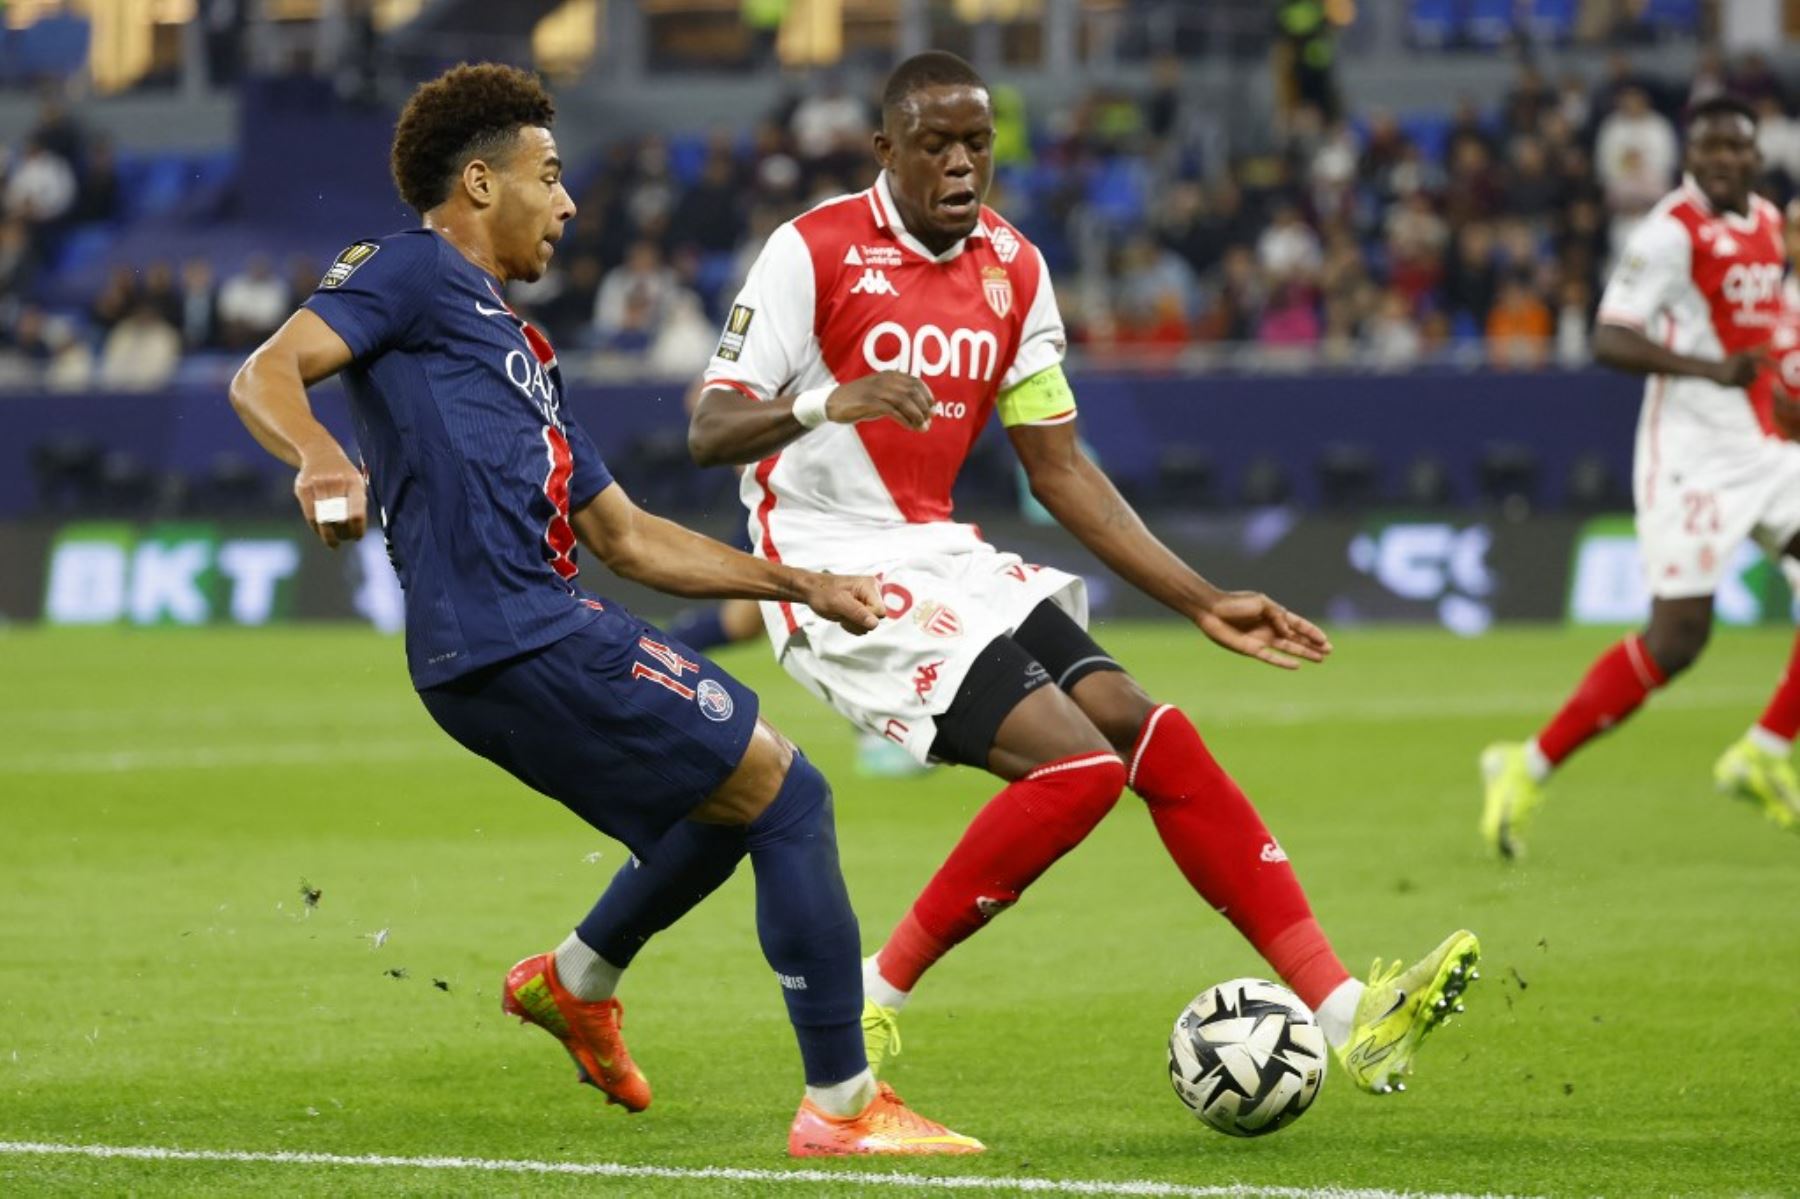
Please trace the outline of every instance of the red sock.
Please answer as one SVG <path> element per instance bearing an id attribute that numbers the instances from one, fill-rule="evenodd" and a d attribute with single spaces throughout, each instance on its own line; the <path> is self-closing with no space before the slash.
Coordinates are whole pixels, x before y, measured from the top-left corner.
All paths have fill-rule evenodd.
<path id="1" fill-rule="evenodd" d="M 1105 752 L 1083 754 L 1047 763 L 1004 789 L 983 808 L 877 955 L 881 976 L 900 991 L 910 991 L 923 973 L 949 950 L 979 929 L 988 919 L 1015 903 L 1024 889 L 1092 830 L 1112 807 L 1124 787 L 1125 769 L 1118 757 Z"/>
<path id="2" fill-rule="evenodd" d="M 1167 850 L 1195 890 L 1237 927 L 1304 1002 L 1316 1009 L 1334 988 L 1350 977 L 1318 925 L 1290 863 L 1240 788 L 1214 759 L 1190 720 L 1174 706 L 1162 706 L 1151 712 L 1138 736 L 1127 784 L 1143 798 Z"/>
<path id="3" fill-rule="evenodd" d="M 1776 690 L 1758 723 L 1764 730 L 1792 742 L 1800 732 L 1800 634 L 1797 635 L 1788 666 Z"/>
<path id="4" fill-rule="evenodd" d="M 1551 766 L 1558 765 L 1585 742 L 1614 726 L 1638 708 L 1650 693 L 1667 680 L 1644 646 L 1642 636 L 1631 635 L 1604 653 L 1593 665 L 1569 700 L 1537 737 L 1537 746 Z"/>

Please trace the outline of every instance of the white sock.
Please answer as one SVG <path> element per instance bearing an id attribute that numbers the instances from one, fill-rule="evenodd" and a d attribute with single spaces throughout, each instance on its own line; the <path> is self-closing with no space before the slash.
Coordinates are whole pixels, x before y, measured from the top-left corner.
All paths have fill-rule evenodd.
<path id="1" fill-rule="evenodd" d="M 1365 984 L 1351 977 L 1334 989 L 1315 1012 L 1315 1017 L 1329 1044 L 1334 1047 L 1341 1047 L 1349 1041 L 1354 1025 L 1355 1012 L 1365 990 Z"/>
<path id="2" fill-rule="evenodd" d="M 840 1083 L 823 1086 L 806 1085 L 806 1097 L 816 1106 L 830 1115 L 841 1117 L 853 1116 L 864 1110 L 876 1096 L 876 1082 L 871 1071 L 866 1068 L 858 1074 Z"/>
<path id="3" fill-rule="evenodd" d="M 556 976 L 566 990 L 577 998 L 587 1002 L 599 1002 L 612 997 L 621 978 L 624 969 L 608 962 L 571 932 L 555 952 Z"/>
<path id="4" fill-rule="evenodd" d="M 1545 757 L 1535 737 L 1525 742 L 1524 753 L 1527 771 L 1535 782 L 1542 783 L 1547 780 L 1555 766 Z"/>
<path id="5" fill-rule="evenodd" d="M 866 958 L 863 964 L 863 981 L 865 997 L 882 1006 L 897 1010 L 904 1006 L 910 993 L 896 988 L 881 975 L 878 964 L 878 954 Z"/>
<path id="6" fill-rule="evenodd" d="M 1751 742 L 1764 751 L 1783 758 L 1790 756 L 1793 746 L 1793 742 L 1770 731 L 1759 724 L 1755 724 L 1749 729 L 1748 737 Z"/>

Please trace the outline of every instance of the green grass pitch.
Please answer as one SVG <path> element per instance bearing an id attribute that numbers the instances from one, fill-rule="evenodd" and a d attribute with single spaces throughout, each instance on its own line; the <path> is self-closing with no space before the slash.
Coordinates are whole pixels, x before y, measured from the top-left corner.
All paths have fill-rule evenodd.
<path id="1" fill-rule="evenodd" d="M 1573 1195 L 1792 1194 L 1800 1079 L 1800 839 L 1711 794 L 1712 758 L 1753 719 L 1789 654 L 1787 632 L 1721 633 L 1695 672 L 1559 776 L 1525 863 L 1505 869 L 1480 854 L 1475 756 L 1490 738 L 1527 735 L 1561 699 L 1609 634 L 1510 629 L 1469 642 L 1433 632 L 1342 632 L 1333 662 L 1292 676 L 1230 658 L 1174 625 L 1101 628 L 1101 637 L 1158 696 L 1184 704 L 1281 836 L 1345 960 L 1360 973 L 1374 955 L 1414 957 L 1459 924 L 1480 932 L 1487 956 L 1467 1014 L 1428 1044 L 1408 1095 L 1371 1099 L 1330 1076 L 1313 1112 L 1279 1136 L 1241 1143 L 1207 1132 L 1180 1107 L 1165 1080 L 1164 1037 L 1181 1006 L 1205 984 L 1267 969 L 1184 885 L 1132 797 L 1018 906 L 943 963 L 914 997 L 892 1081 L 919 1108 L 989 1142 L 985 1158 L 873 1167 L 942 1175 Z M 360 630 L 268 632 L 0 632 L 0 1141 L 786 1169 L 783 1135 L 799 1093 L 797 1055 L 754 936 L 749 869 L 642 956 L 623 987 L 633 1049 L 658 1090 L 655 1107 L 637 1118 L 600 1105 L 546 1036 L 501 1017 L 497 989 L 507 965 L 560 939 L 622 861 L 621 849 L 448 741 L 408 692 L 398 643 Z M 993 786 L 968 770 L 905 783 L 855 779 L 849 730 L 789 681 L 757 646 L 722 656 L 835 782 L 845 868 L 869 946 L 877 944 Z M 0 1193 L 857 1194 L 866 1186 L 541 1176 L 284 1164 L 104 1161 L 0 1154 Z"/>

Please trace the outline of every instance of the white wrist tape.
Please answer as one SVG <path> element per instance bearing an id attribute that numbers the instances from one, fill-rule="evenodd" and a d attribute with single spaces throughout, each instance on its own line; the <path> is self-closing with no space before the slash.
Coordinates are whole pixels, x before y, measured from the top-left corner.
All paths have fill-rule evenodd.
<path id="1" fill-rule="evenodd" d="M 827 421 L 826 405 L 833 387 L 820 387 L 803 392 L 795 398 L 792 408 L 792 415 L 802 426 L 810 430 L 816 428 Z"/>
<path id="2" fill-rule="evenodd" d="M 348 497 L 333 497 L 314 501 L 314 522 L 321 524 L 342 523 L 347 521 L 349 513 Z"/>

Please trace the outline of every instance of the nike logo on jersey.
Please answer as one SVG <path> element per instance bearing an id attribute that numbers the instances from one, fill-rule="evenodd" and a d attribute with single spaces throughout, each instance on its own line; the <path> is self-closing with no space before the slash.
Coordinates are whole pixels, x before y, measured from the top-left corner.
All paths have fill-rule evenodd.
<path id="1" fill-rule="evenodd" d="M 850 289 L 851 294 L 883 295 L 897 297 L 899 293 L 881 269 L 865 268 L 862 275 Z"/>
<path id="2" fill-rule="evenodd" d="M 510 311 L 505 308 L 491 308 L 476 300 L 474 306 L 478 314 L 485 316 L 511 316 Z"/>

